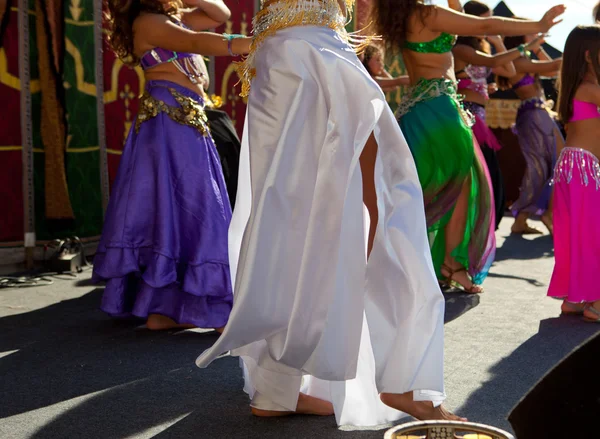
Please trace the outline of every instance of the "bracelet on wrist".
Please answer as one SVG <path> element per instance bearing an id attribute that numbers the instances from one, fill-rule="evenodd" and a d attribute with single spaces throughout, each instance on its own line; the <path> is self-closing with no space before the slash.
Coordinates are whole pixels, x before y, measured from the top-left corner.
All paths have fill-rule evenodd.
<path id="1" fill-rule="evenodd" d="M 232 43 L 234 39 L 247 37 L 245 35 L 237 34 L 226 34 L 226 33 L 222 36 L 227 40 L 228 44 L 228 49 L 229 55 L 233 57 L 238 56 L 238 54 L 235 54 L 232 49 Z"/>
<path id="2" fill-rule="evenodd" d="M 517 49 L 521 55 L 526 55 L 527 51 L 526 49 L 526 45 L 524 44 L 519 44 L 521 45 L 517 46 Z"/>

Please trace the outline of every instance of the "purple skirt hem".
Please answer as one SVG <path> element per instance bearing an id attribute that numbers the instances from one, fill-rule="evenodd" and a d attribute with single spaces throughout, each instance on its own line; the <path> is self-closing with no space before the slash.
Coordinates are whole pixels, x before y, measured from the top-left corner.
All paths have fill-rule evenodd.
<path id="1" fill-rule="evenodd" d="M 174 284 L 161 288 L 155 288 L 151 287 L 132 274 L 124 278 L 109 280 L 104 293 L 100 309 L 115 318 L 126 318 L 137 317 L 146 319 L 150 314 L 158 314 L 171 318 L 178 324 L 191 324 L 200 328 L 220 328 L 225 326 L 228 320 L 232 305 L 233 297 L 214 297 L 207 296 L 201 297 L 181 292 L 178 285 Z"/>
<path id="2" fill-rule="evenodd" d="M 162 288 L 174 283 L 179 284 L 182 291 L 197 296 L 213 296 L 217 297 L 232 296 L 228 261 L 205 261 L 201 263 L 181 263 L 149 247 L 137 248 L 109 247 L 97 253 L 94 259 L 93 280 L 107 280 L 124 277 L 132 273 L 137 273 L 145 283 L 153 288 Z"/>
<path id="3" fill-rule="evenodd" d="M 195 265 L 180 263 L 149 248 L 118 248 L 110 247 L 96 254 L 94 261 L 94 273 L 92 278 L 93 282 L 108 281 L 102 299 L 101 309 L 113 317 L 125 318 L 134 316 L 146 319 L 149 314 L 158 314 L 166 316 L 181 324 L 193 324 L 198 327 L 209 328 L 218 328 L 226 325 L 233 302 L 233 296 L 229 279 L 229 268 L 227 263 L 211 261 Z"/>

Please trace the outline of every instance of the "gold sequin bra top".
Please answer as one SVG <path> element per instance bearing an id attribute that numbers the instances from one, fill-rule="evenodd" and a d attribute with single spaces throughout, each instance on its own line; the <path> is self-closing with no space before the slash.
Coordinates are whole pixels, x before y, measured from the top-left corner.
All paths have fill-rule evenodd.
<path id="1" fill-rule="evenodd" d="M 353 46 L 359 52 L 371 42 L 372 38 L 361 36 L 356 33 L 347 33 L 345 29 L 351 16 L 355 0 L 343 0 L 347 9 L 343 12 L 338 0 L 270 0 L 261 2 L 261 9 L 253 19 L 253 39 L 250 52 L 243 62 L 239 63 L 237 71 L 242 83 L 241 97 L 247 97 L 250 90 L 250 84 L 256 73 L 254 62 L 254 54 L 263 42 L 278 31 L 291 27 L 308 25 L 329 27 L 337 32 Z"/>

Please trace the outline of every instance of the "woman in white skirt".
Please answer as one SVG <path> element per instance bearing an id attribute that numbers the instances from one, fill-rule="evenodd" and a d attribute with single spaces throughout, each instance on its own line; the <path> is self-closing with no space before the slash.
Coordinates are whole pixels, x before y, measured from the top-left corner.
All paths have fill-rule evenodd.
<path id="1" fill-rule="evenodd" d="M 230 260 L 234 287 L 234 306 L 226 329 L 215 345 L 196 360 L 202 368 L 227 351 L 241 358 L 253 414 L 260 416 L 277 416 L 295 413 L 335 415 L 339 425 L 373 426 L 397 420 L 406 413 L 420 419 L 460 419 L 443 409 L 443 339 L 444 301 L 433 270 L 426 232 L 423 197 L 412 156 L 382 91 L 363 67 L 354 50 L 358 39 L 346 33 L 344 26 L 354 0 L 272 0 L 264 3 L 255 20 L 252 52 L 241 68 L 244 93 L 249 93 L 246 123 L 243 137 L 237 200 L 229 235 Z"/>

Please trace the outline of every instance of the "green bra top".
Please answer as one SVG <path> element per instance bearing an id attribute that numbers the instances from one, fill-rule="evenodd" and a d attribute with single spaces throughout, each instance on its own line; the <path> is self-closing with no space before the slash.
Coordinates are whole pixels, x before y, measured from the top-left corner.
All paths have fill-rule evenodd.
<path id="1" fill-rule="evenodd" d="M 446 33 L 441 33 L 438 37 L 433 40 L 426 42 L 413 42 L 405 41 L 404 48 L 415 52 L 424 53 L 435 53 L 440 54 L 450 52 L 456 42 L 457 36 Z"/>

